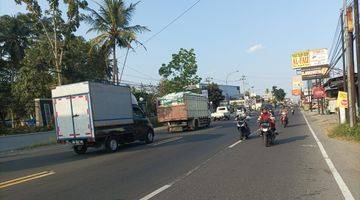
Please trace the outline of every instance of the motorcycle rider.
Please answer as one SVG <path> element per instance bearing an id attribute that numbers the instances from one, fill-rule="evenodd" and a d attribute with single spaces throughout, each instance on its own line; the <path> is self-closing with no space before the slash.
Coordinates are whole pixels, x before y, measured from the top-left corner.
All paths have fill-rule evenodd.
<path id="1" fill-rule="evenodd" d="M 259 122 L 264 121 L 268 121 L 270 122 L 270 126 L 274 133 L 277 134 L 278 134 L 276 130 L 275 117 L 271 114 L 273 113 L 269 112 L 267 108 L 265 107 L 261 110 L 261 114 L 258 119 Z"/>
<path id="2" fill-rule="evenodd" d="M 247 135 L 246 133 L 245 139 L 247 139 L 251 132 L 247 122 L 246 123 L 247 117 L 247 115 L 245 114 L 239 114 L 235 117 L 235 121 L 236 120 L 238 124 L 237 127 L 238 125 L 238 131 L 240 126 L 239 123 L 239 122 L 243 122 L 245 125 L 246 131 L 247 129 Z"/>
<path id="3" fill-rule="evenodd" d="M 281 108 L 283 109 L 280 110 L 281 117 L 283 117 L 284 116 L 288 123 L 288 110 L 285 106 Z"/>

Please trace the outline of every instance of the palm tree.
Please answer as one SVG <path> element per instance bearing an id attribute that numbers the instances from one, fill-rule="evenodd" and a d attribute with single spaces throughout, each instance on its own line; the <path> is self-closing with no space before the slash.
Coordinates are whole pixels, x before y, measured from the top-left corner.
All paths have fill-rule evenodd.
<path id="1" fill-rule="evenodd" d="M 92 39 L 93 45 L 98 45 L 105 49 L 105 50 L 112 51 L 113 57 L 113 70 L 112 79 L 115 84 L 119 83 L 117 62 L 116 57 L 116 46 L 122 47 L 127 49 L 126 57 L 124 63 L 124 67 L 129 49 L 134 49 L 131 45 L 133 41 L 137 44 L 142 45 L 137 39 L 137 34 L 142 33 L 149 30 L 146 26 L 137 25 L 131 26 L 130 23 L 132 19 L 136 6 L 140 2 L 132 3 L 128 6 L 126 6 L 123 0 L 103 0 L 102 5 L 98 4 L 100 8 L 98 12 L 90 8 L 86 9 L 91 12 L 85 19 L 87 23 L 89 23 L 91 27 L 88 32 L 96 31 L 99 35 Z"/>

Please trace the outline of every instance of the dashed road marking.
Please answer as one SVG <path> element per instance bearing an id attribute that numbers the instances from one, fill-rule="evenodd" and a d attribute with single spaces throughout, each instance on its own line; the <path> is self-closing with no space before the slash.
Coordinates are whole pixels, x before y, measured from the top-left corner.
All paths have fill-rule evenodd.
<path id="1" fill-rule="evenodd" d="M 0 189 L 25 182 L 31 181 L 32 180 L 41 178 L 47 176 L 55 174 L 55 172 L 53 171 L 45 171 L 43 172 L 37 173 L 22 177 L 18 178 L 3 182 L 0 183 Z"/>
<path id="2" fill-rule="evenodd" d="M 238 141 L 233 144 L 229 146 L 228 147 L 228 148 L 232 148 L 238 144 L 242 142 L 242 140 L 240 140 Z"/>
<path id="3" fill-rule="evenodd" d="M 319 148 L 323 157 L 325 160 L 329 168 L 343 195 L 345 200 L 355 200 L 346 184 L 339 173 L 338 172 L 333 163 L 329 157 L 322 144 L 316 135 L 303 112 L 302 114 L 303 116 Z"/>
<path id="4" fill-rule="evenodd" d="M 139 200 L 148 200 L 160 193 L 165 190 L 169 188 L 170 186 L 171 188 L 171 184 L 166 184 L 168 185 L 165 185 L 149 194 Z"/>
<path id="5" fill-rule="evenodd" d="M 167 143 L 176 141 L 181 139 L 184 137 L 173 137 L 175 138 L 171 138 L 162 140 L 159 142 L 153 144 L 150 146 L 156 146 Z"/>

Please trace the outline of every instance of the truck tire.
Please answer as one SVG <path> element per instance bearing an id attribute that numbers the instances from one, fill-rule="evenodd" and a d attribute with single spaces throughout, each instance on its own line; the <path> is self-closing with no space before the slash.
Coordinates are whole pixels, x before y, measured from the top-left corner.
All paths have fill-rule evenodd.
<path id="1" fill-rule="evenodd" d="M 198 130 L 199 128 L 199 120 L 197 119 L 195 119 L 194 124 L 194 130 Z"/>
<path id="2" fill-rule="evenodd" d="M 106 139 L 105 144 L 106 150 L 108 150 L 110 152 L 116 152 L 118 150 L 119 146 L 119 141 L 117 137 L 113 136 L 110 136 Z"/>
<path id="3" fill-rule="evenodd" d="M 85 154 L 87 150 L 87 146 L 85 145 L 74 145 L 73 148 L 75 153 L 78 154 Z"/>
<path id="4" fill-rule="evenodd" d="M 145 136 L 145 143 L 148 144 L 153 143 L 154 139 L 154 132 L 152 130 L 148 130 Z"/>

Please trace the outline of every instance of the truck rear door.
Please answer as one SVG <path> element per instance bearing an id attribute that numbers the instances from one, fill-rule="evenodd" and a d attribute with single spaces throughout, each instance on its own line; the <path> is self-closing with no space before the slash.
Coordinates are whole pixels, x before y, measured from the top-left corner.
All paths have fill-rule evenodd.
<path id="1" fill-rule="evenodd" d="M 66 97 L 62 97 L 53 99 L 54 109 L 55 118 L 56 130 L 58 140 L 61 139 L 70 138 L 74 137 L 71 135 L 74 133 L 73 126 L 72 114 L 71 103 L 71 98 L 72 97 L 68 96 Z"/>
<path id="2" fill-rule="evenodd" d="M 75 137 L 80 138 L 84 138 L 88 137 L 92 135 L 92 128 L 91 121 L 90 108 L 88 99 L 88 95 L 75 95 L 77 96 L 72 96 L 72 110 L 73 114 L 74 130 Z"/>
<path id="3" fill-rule="evenodd" d="M 92 137 L 94 136 L 93 131 L 89 98 L 87 94 L 83 95 L 75 95 L 64 97 L 54 99 L 55 116 L 56 126 L 57 135 L 59 140 L 74 139 L 80 139 Z"/>

